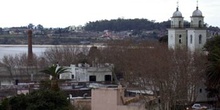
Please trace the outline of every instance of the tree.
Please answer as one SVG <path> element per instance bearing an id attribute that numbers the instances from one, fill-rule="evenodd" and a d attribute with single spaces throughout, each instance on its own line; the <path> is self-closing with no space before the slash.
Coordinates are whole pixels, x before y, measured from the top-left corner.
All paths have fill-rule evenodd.
<path id="1" fill-rule="evenodd" d="M 68 100 L 66 96 L 63 92 L 59 91 L 43 90 L 38 90 L 40 91 L 36 91 L 32 92 L 29 96 L 28 94 L 28 100 L 30 104 L 28 105 L 27 110 L 44 110 L 48 109 L 55 110 L 68 110 L 69 101 Z"/>
<path id="2" fill-rule="evenodd" d="M 68 68 L 60 67 L 57 66 L 57 65 L 53 65 L 41 71 L 42 72 L 51 76 L 52 76 L 51 81 L 51 89 L 57 91 L 59 90 L 58 82 L 59 76 L 60 74 L 68 72 L 68 70 L 67 72 Z"/>
<path id="3" fill-rule="evenodd" d="M 43 25 L 39 24 L 37 25 L 37 29 L 38 29 L 42 31 L 44 29 Z"/>
<path id="4" fill-rule="evenodd" d="M 164 24 L 166 23 L 162 22 L 164 23 L 155 23 L 146 19 L 129 19 L 117 18 L 119 19 L 109 20 L 103 20 L 92 22 L 87 23 L 85 26 L 85 30 L 88 31 L 102 31 L 107 30 L 116 31 L 120 31 L 137 30 L 152 30 L 156 28 L 157 27 L 161 28 L 162 26 L 165 30 Z"/>
<path id="5" fill-rule="evenodd" d="M 39 57 L 36 55 L 35 54 L 33 55 L 32 66 L 29 66 L 28 63 L 28 58 L 27 54 L 17 54 L 13 56 L 11 55 L 3 56 L 2 61 L 0 63 L 3 67 L 5 67 L 7 71 L 10 75 L 10 76 L 12 79 L 16 77 L 17 78 L 26 80 L 30 80 L 30 76 L 31 74 L 36 75 L 35 79 L 42 78 L 42 76 L 37 78 L 37 76 L 39 72 L 40 69 L 41 71 L 43 67 L 44 68 L 48 65 L 46 61 L 41 57 Z"/>
<path id="6" fill-rule="evenodd" d="M 33 29 L 34 27 L 34 26 L 31 22 L 30 25 L 29 23 L 27 27 L 30 29 Z"/>
<path id="7" fill-rule="evenodd" d="M 209 90 L 209 95 L 212 96 L 216 96 L 218 97 L 218 101 L 220 101 L 220 93 L 219 95 L 220 91 L 220 36 L 215 36 L 215 37 L 211 39 L 206 43 L 204 47 L 205 47 L 205 48 L 208 52 L 208 60 L 209 62 L 207 68 L 207 82 L 206 80 L 207 87 L 208 92 Z"/>
<path id="8" fill-rule="evenodd" d="M 38 24 L 36 28 L 41 32 L 38 34 L 44 34 L 44 29 L 43 25 L 39 24 Z"/>
<path id="9" fill-rule="evenodd" d="M 162 43 L 168 43 L 168 35 L 164 35 L 163 37 L 159 38 L 159 42 Z"/>
<path id="10" fill-rule="evenodd" d="M 63 46 L 60 47 L 58 46 L 52 47 L 50 48 L 45 51 L 43 56 L 47 61 L 50 65 L 51 64 L 59 63 L 59 65 L 67 65 L 65 66 L 72 64 L 74 64 L 78 62 L 80 56 L 77 54 L 86 54 L 84 55 L 88 54 L 88 52 L 89 48 L 87 47 L 82 47 L 70 45 L 67 45 Z"/>
<path id="11" fill-rule="evenodd" d="M 97 48 L 99 47 L 92 46 L 90 49 L 89 53 L 88 54 L 88 59 L 89 63 L 93 66 L 97 66 L 99 62 L 100 63 L 99 59 L 100 61 L 101 59 L 101 54 L 99 49 Z"/>
<path id="12" fill-rule="evenodd" d="M 68 102 L 67 98 L 64 93 L 60 91 L 44 90 L 36 90 L 38 91 L 34 91 L 29 94 L 24 95 L 24 94 L 19 95 L 11 97 L 12 98 L 7 98 L 2 101 L 0 106 L 0 110 L 68 110 L 69 104 L 69 100 Z"/>
<path id="13" fill-rule="evenodd" d="M 193 54 L 189 53 L 186 49 L 178 49 L 174 51 L 168 49 L 166 44 L 162 43 L 154 42 L 143 42 L 139 43 L 131 42 L 127 42 L 115 44 L 107 47 L 108 53 L 105 49 L 106 60 L 107 59 L 113 63 L 115 67 L 120 69 L 121 72 L 123 72 L 123 78 L 125 83 L 121 82 L 127 87 L 134 87 L 138 89 L 146 92 L 151 91 L 153 92 L 153 96 L 158 99 L 158 102 L 161 106 L 160 110 L 167 110 L 176 109 L 176 105 L 180 104 L 183 105 L 186 103 L 190 104 L 194 102 L 197 95 L 197 90 L 200 84 L 203 83 L 201 79 L 203 78 L 205 63 L 206 60 L 202 54 Z M 146 96 L 146 102 L 150 100 Z M 150 107 L 150 105 L 147 106 Z"/>

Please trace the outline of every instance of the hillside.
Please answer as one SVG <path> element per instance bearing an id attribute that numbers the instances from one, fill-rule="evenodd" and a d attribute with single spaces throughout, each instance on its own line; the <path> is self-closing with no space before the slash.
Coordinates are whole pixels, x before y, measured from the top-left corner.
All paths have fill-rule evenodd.
<path id="1" fill-rule="evenodd" d="M 33 43 L 36 44 L 52 44 L 63 45 L 71 44 L 94 43 L 98 43 L 109 40 L 120 40 L 125 39 L 144 40 L 148 40 L 150 39 L 157 40 L 167 35 L 167 30 L 170 26 L 170 20 L 166 21 L 160 22 L 151 21 L 147 19 L 124 19 L 118 18 L 120 19 L 104 20 L 91 21 L 87 23 L 86 24 L 86 25 L 82 27 L 74 27 L 74 28 L 70 26 L 65 28 L 43 28 L 43 26 L 39 29 L 37 25 L 33 30 L 34 33 L 33 38 Z M 27 44 L 26 33 L 27 27 L 14 27 L 5 29 L 0 28 L 0 44 Z M 219 27 L 208 26 L 208 24 L 206 24 L 208 33 L 208 36 L 212 36 L 219 35 L 220 31 Z M 185 21 L 184 25 L 187 29 L 190 26 L 189 22 Z"/>

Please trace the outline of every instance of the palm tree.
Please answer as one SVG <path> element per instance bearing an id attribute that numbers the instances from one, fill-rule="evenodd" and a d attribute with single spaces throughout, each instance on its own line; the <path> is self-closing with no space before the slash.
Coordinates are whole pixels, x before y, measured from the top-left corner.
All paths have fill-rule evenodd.
<path id="1" fill-rule="evenodd" d="M 208 64 L 207 73 L 208 79 L 210 86 L 217 87 L 219 86 L 220 82 L 220 55 L 216 54 L 215 54 L 213 59 L 215 59 L 215 61 L 211 61 L 209 65 Z"/>
<path id="2" fill-rule="evenodd" d="M 215 36 L 215 37 L 209 40 L 208 41 L 205 45 L 204 48 L 208 51 L 209 55 L 208 53 L 208 59 L 209 63 L 207 67 L 207 78 L 206 83 L 207 87 L 207 91 L 209 91 L 209 94 L 208 94 L 210 97 L 217 96 L 219 103 L 220 101 L 220 93 L 219 95 L 220 91 L 220 36 Z"/>
<path id="3" fill-rule="evenodd" d="M 59 67 L 57 65 L 53 65 L 39 72 L 42 72 L 51 76 L 52 76 L 51 81 L 51 89 L 57 91 L 59 90 L 58 81 L 59 78 L 58 78 L 60 74 L 65 73 L 70 71 L 67 71 L 68 69 L 69 68 Z"/>

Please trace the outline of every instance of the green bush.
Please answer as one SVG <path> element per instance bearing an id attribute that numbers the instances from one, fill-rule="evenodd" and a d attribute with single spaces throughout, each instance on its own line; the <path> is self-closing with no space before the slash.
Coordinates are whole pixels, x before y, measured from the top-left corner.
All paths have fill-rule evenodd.
<path id="1" fill-rule="evenodd" d="M 69 105 L 69 101 L 68 101 L 66 96 L 61 91 L 43 90 L 38 90 L 26 95 L 22 94 L 23 95 L 19 95 L 9 98 L 7 98 L 2 101 L 0 106 L 0 110 L 68 110 Z"/>

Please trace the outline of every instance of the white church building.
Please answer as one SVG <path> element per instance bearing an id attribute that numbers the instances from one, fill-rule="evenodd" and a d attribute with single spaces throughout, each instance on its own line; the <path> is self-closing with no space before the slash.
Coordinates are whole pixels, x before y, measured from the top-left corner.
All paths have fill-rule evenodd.
<path id="1" fill-rule="evenodd" d="M 171 18 L 171 26 L 168 30 L 168 46 L 171 50 L 172 49 L 183 47 L 187 48 L 191 51 L 201 50 L 205 44 L 207 39 L 207 33 L 206 28 L 204 24 L 204 17 L 198 7 L 197 5 L 195 12 L 194 10 L 191 17 L 190 26 L 189 28 L 184 27 L 184 19 L 181 12 L 180 13 L 179 8 L 177 5 L 177 8 L 172 17 Z"/>

